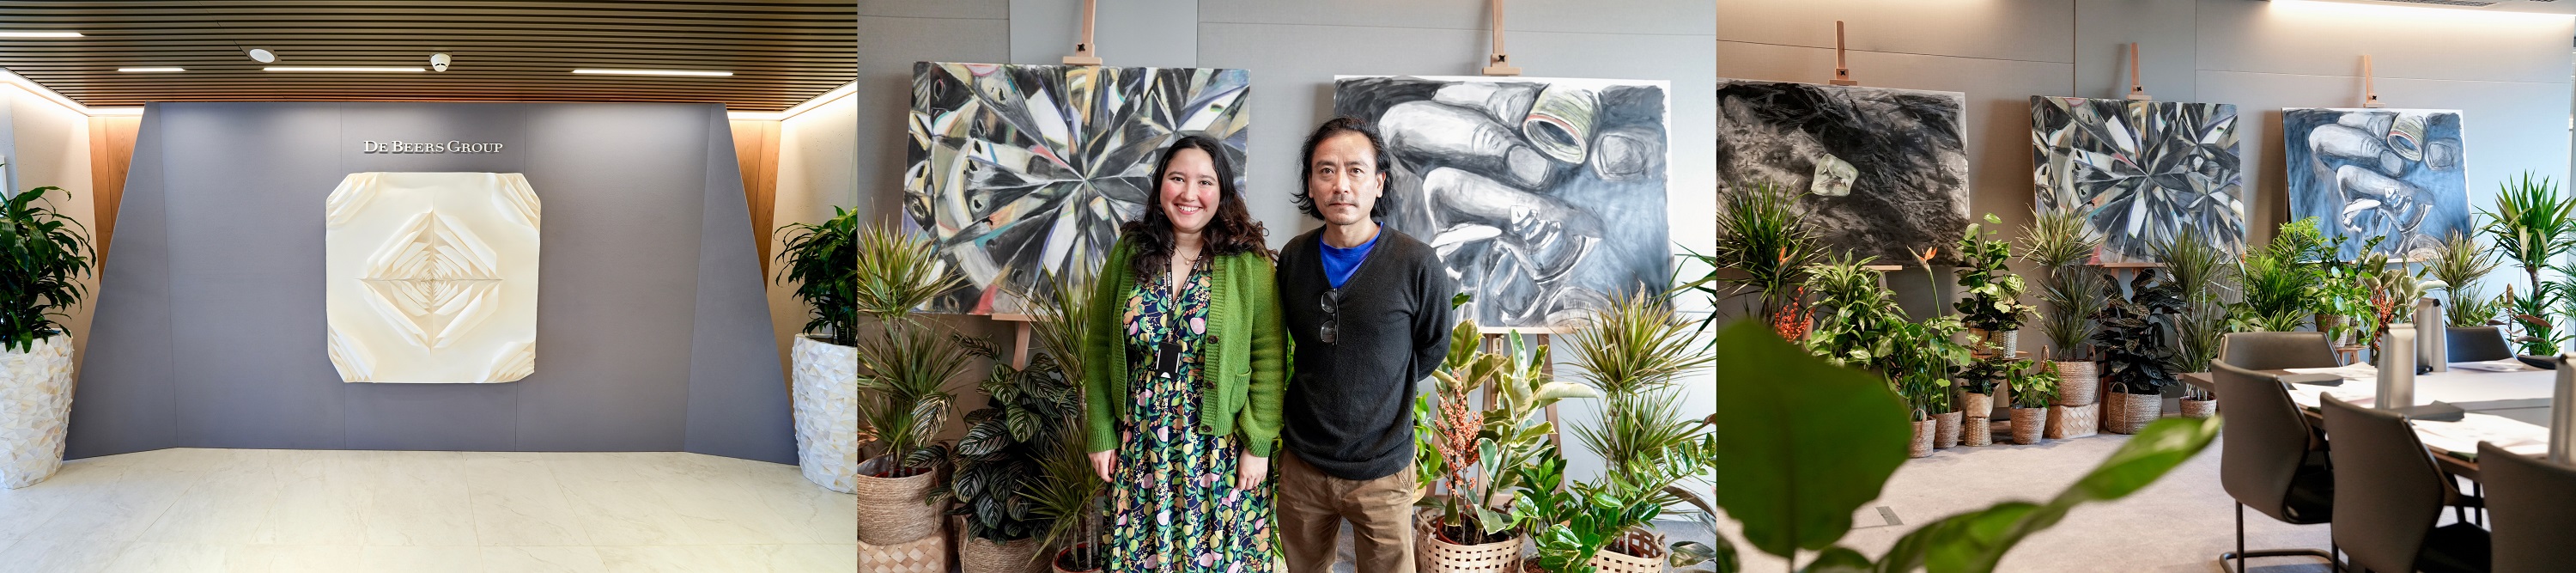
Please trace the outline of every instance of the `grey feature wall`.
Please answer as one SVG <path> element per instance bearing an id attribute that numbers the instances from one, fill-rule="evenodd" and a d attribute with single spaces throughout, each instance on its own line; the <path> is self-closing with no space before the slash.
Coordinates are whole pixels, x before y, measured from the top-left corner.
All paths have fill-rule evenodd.
<path id="1" fill-rule="evenodd" d="M 533 451 L 685 451 L 794 464 L 790 408 L 772 337 L 752 235 L 724 112 L 720 106 L 671 104 L 175 103 L 147 107 L 110 257 L 73 412 L 68 457 L 78 458 L 173 447 Z M 536 372 L 520 382 L 483 385 L 343 384 L 325 356 L 323 201 L 347 173 L 372 171 L 524 172 L 545 205 Z M 503 142 L 501 154 L 360 154 L 360 140 Z"/>

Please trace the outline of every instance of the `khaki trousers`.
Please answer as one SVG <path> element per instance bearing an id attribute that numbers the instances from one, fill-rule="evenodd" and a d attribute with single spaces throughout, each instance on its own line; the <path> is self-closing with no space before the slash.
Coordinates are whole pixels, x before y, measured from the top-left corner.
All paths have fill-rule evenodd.
<path id="1" fill-rule="evenodd" d="M 1412 516 L 1417 470 L 1410 462 L 1396 474 L 1365 481 L 1346 480 L 1327 474 L 1281 447 L 1276 499 L 1283 549 L 1289 573 L 1328 573 L 1335 557 L 1340 527 L 1345 520 L 1353 525 L 1357 573 L 1413 573 L 1415 569 Z"/>

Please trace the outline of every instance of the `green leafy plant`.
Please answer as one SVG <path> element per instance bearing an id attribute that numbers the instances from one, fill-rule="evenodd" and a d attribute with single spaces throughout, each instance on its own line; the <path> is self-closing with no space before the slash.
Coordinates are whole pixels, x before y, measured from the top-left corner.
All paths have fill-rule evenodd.
<path id="1" fill-rule="evenodd" d="M 2350 237 L 2335 237 L 2326 248 L 2330 257 L 2320 260 L 2318 267 L 2324 276 L 2319 286 L 2318 313 L 2344 317 L 2342 323 L 2326 329 L 2332 338 L 2341 339 L 2348 335 L 2355 343 L 2370 344 L 2379 327 L 2373 323 L 2375 313 L 2370 303 L 2371 285 L 2389 264 L 2389 256 L 2376 251 L 2376 246 L 2387 237 L 2370 237 L 2360 249 L 2361 255 L 2349 260 L 2334 258 L 2330 254 L 2342 252 Z"/>
<path id="2" fill-rule="evenodd" d="M 1063 374 L 1050 354 L 1039 353 L 1024 370 L 997 362 L 979 388 L 988 395 L 988 406 L 966 413 L 967 432 L 952 446 L 941 444 L 928 447 L 937 455 L 944 455 L 956 469 L 950 479 L 932 492 L 933 501 L 952 496 L 961 501 L 949 514 L 966 517 L 967 535 L 1000 543 L 1032 538 L 1043 534 L 1051 525 L 1045 517 L 1032 513 L 1037 503 L 1031 495 L 1044 474 L 1042 466 L 1060 448 L 1082 410 L 1082 394 L 1077 385 Z"/>
<path id="3" fill-rule="evenodd" d="M 1605 410 L 1599 424 L 1572 426 L 1573 434 L 1592 451 L 1602 456 L 1612 473 L 1642 472 L 1668 462 L 1673 449 L 1697 437 L 1702 423 L 1680 416 L 1674 383 L 1682 373 L 1707 366 L 1711 359 L 1704 346 L 1693 340 L 1692 324 L 1678 317 L 1664 295 L 1639 292 L 1596 312 L 1589 322 L 1571 335 L 1578 381 L 1600 392 Z"/>
<path id="4" fill-rule="evenodd" d="M 2478 285 L 2483 277 L 2501 265 L 2501 256 L 2496 252 L 2485 248 L 2467 234 L 2453 233 L 2444 240 L 2427 266 L 2428 273 L 2444 285 L 2437 289 L 2447 294 L 2446 323 L 2463 326 L 2484 325 L 2495 316 L 2495 306 Z"/>
<path id="5" fill-rule="evenodd" d="M 776 258 L 780 263 L 777 280 L 782 284 L 792 281 L 798 286 L 791 294 L 806 304 L 813 315 L 802 330 L 808 334 L 822 336 L 824 341 L 843 346 L 853 346 L 858 335 L 859 306 L 858 297 L 858 214 L 851 210 L 835 206 L 835 216 L 819 224 L 791 223 L 776 230 L 782 239 L 782 246 Z"/>
<path id="6" fill-rule="evenodd" d="M 65 332 L 53 319 L 69 317 L 62 310 L 79 303 L 88 292 L 77 280 L 88 273 L 94 255 L 86 227 L 55 209 L 47 193 L 63 191 L 56 187 L 38 187 L 0 200 L 0 351 L 31 352 L 36 342 Z"/>
<path id="7" fill-rule="evenodd" d="M 1876 352 L 1885 358 L 1882 369 L 1890 379 L 1893 388 L 1906 399 L 1913 410 L 1925 415 L 1947 414 L 1955 408 L 1952 398 L 1952 376 L 1974 360 L 1969 348 L 1954 341 L 1962 329 L 1956 317 L 1938 317 L 1918 323 L 1899 323 L 1880 341 Z"/>
<path id="8" fill-rule="evenodd" d="M 2000 225 L 2002 220 L 1988 213 L 1983 224 L 1970 224 L 1957 245 L 1959 261 L 1957 284 L 1963 288 L 1968 297 L 1954 303 L 1966 327 L 1997 333 L 2017 330 L 2034 308 L 2018 301 L 2026 288 L 2023 278 L 2011 273 L 2007 266 L 2011 255 L 2009 242 L 1988 238 L 1995 232 L 1982 229 L 1985 224 Z"/>
<path id="9" fill-rule="evenodd" d="M 2495 246 L 2527 273 L 2528 286 L 2518 298 L 2509 287 L 2504 303 L 2520 335 L 2516 339 L 2525 354 L 2557 354 L 2564 340 L 2552 312 L 2565 296 L 2565 287 L 2544 285 L 2542 272 L 2576 245 L 2576 198 L 2561 195 L 2555 183 L 2545 176 L 2536 180 L 2528 171 L 2517 180 L 2505 181 L 2495 199 L 2494 209 L 2479 211 L 2488 221 L 2481 227 Z"/>
<path id="10" fill-rule="evenodd" d="M 2103 381 L 2130 394 L 2153 395 L 2177 381 L 2170 367 L 2175 362 L 2173 341 L 2170 336 L 2172 324 L 2184 305 L 2179 288 L 2154 269 L 2141 269 L 2130 285 L 2130 297 L 2123 299 L 2113 299 L 2096 318 L 2102 327 L 2092 344 L 2101 352 Z"/>
<path id="11" fill-rule="evenodd" d="M 1688 541 L 1666 549 L 1658 536 L 1643 527 L 1678 501 L 1670 484 L 1705 472 L 1712 457 L 1705 439 L 1680 443 L 1669 461 L 1629 471 L 1608 470 L 1598 482 L 1567 483 L 1563 475 L 1564 460 L 1553 455 L 1514 469 L 1524 487 L 1515 497 L 1512 514 L 1532 529 L 1532 541 L 1541 571 L 1560 573 L 1591 573 L 1597 570 L 1589 563 L 1603 550 L 1644 558 L 1663 558 L 1673 567 L 1688 567 L 1708 558 L 1712 547 Z"/>
<path id="12" fill-rule="evenodd" d="M 930 448 L 956 397 L 944 389 L 950 381 L 964 375 L 974 359 L 999 355 L 989 343 L 952 334 L 945 336 L 911 316 L 915 308 L 962 281 L 939 264 L 934 245 L 927 239 L 872 225 L 858 232 L 854 299 L 859 314 L 877 323 L 877 335 L 857 339 L 860 438 L 873 453 L 896 456 L 897 467 L 878 470 L 879 477 L 904 477 L 930 471 L 943 457 Z"/>
<path id="13" fill-rule="evenodd" d="M 2102 238 L 2089 230 L 2082 214 L 2075 212 L 2034 211 L 2034 224 L 2023 229 L 2023 258 L 2038 267 L 2038 295 L 2047 310 L 2041 313 L 2041 333 L 2050 341 L 2053 356 L 2068 358 L 2090 356 L 2088 345 L 2098 327 L 2092 320 L 2102 307 L 2104 294 L 2110 287 L 2098 272 L 2085 266 L 2102 243 Z"/>
<path id="14" fill-rule="evenodd" d="M 1720 331 L 1715 346 L 1719 362 L 1730 366 L 1715 370 L 1716 412 L 1711 446 L 1714 458 L 1728 460 L 1712 467 L 1717 503 L 1742 524 L 1743 539 L 1763 552 L 1794 560 L 1798 549 L 1821 551 L 1805 572 L 1898 572 L 1925 569 L 1937 573 L 1991 571 L 2020 540 L 2057 524 L 2069 510 L 2084 503 L 2117 499 L 2143 488 L 2206 448 L 2219 432 L 2220 419 L 2168 419 L 2151 424 L 2083 478 L 2045 503 L 2007 502 L 1937 520 L 1909 532 L 1877 560 L 1836 544 L 1850 528 L 1853 512 L 1879 495 L 1888 477 L 1905 459 L 1912 430 L 1905 421 L 1902 403 L 1868 372 L 1836 366 L 1805 353 L 1759 326 L 1739 322 Z"/>
<path id="15" fill-rule="evenodd" d="M 1807 319 L 1800 288 L 1807 280 L 1807 269 L 1825 256 L 1819 232 L 1796 207 L 1797 193 L 1765 182 L 1724 193 L 1718 219 L 1716 246 L 1706 255 L 1688 255 L 1712 267 L 1709 275 L 1679 287 L 1709 294 L 1714 301 L 1753 295 L 1756 314 L 1794 340 Z"/>
<path id="16" fill-rule="evenodd" d="M 2306 323 L 2317 310 L 2320 293 L 2318 286 L 2324 279 L 2324 273 L 2315 261 L 2324 255 L 2321 234 L 2315 216 L 2281 224 L 2270 243 L 2248 250 L 2238 262 L 2235 274 L 2241 281 L 2242 299 L 2233 306 L 2234 329 L 2251 331 L 2292 331 Z"/>
<path id="17" fill-rule="evenodd" d="M 1090 466 L 1082 433 L 1070 429 L 1079 428 L 1080 420 L 1070 417 L 1060 422 L 1067 431 L 1056 432 L 1054 443 L 1037 459 L 1039 480 L 1024 484 L 1023 496 L 1031 502 L 1027 513 L 1047 525 L 1039 534 L 1039 547 L 1059 547 L 1072 539 L 1096 539 L 1102 517 L 1097 508 L 1105 485 Z M 1086 297 L 1094 287 L 1090 274 L 1076 272 L 1048 276 L 1049 288 L 1043 295 L 1018 295 L 1035 303 L 1028 310 L 1036 343 L 1049 350 L 1054 365 L 1066 380 L 1082 381 L 1086 365 L 1080 357 L 1080 342 L 1089 336 L 1093 311 Z M 1104 553 L 1089 544 L 1072 547 L 1072 560 L 1096 565 Z M 1079 397 L 1083 388 L 1076 382 L 1071 389 Z M 1080 415 L 1079 408 L 1066 415 Z"/>
<path id="18" fill-rule="evenodd" d="M 2550 316 L 2555 303 L 2563 298 L 2564 285 L 2560 283 L 2544 283 L 2537 289 L 2527 294 L 2517 294 L 2513 285 L 2508 285 L 2504 294 L 2500 299 L 2502 311 L 2520 334 L 2514 338 L 2522 354 L 2539 355 L 2554 355 L 2559 353 L 2562 345 L 2568 339 L 2556 330 Z"/>
<path id="19" fill-rule="evenodd" d="M 1497 494 L 1519 488 L 1519 474 L 1510 470 L 1541 460 L 1552 448 L 1547 437 L 1554 432 L 1553 424 L 1536 415 L 1547 406 L 1566 398 L 1598 398 L 1601 394 L 1581 384 L 1554 381 L 1548 371 L 1548 346 L 1530 347 L 1517 332 L 1509 337 L 1502 352 L 1481 352 L 1476 344 L 1453 344 L 1441 368 L 1434 370 L 1435 390 L 1439 393 L 1437 415 L 1428 421 L 1437 434 L 1434 444 L 1440 454 L 1448 496 L 1427 496 L 1422 503 L 1441 510 L 1442 520 L 1438 533 L 1454 544 L 1482 544 L 1506 539 L 1521 526 L 1503 507 L 1493 506 Z M 1480 341 L 1480 332 L 1474 320 L 1462 320 L 1452 332 L 1453 340 Z M 1494 389 L 1491 403 L 1480 411 L 1469 400 L 1474 393 L 1489 386 Z"/>
<path id="20" fill-rule="evenodd" d="M 2167 367 L 2172 372 L 2206 372 L 2220 350 L 2223 335 L 2230 331 L 2227 298 L 2237 290 L 2239 282 L 2238 267 L 2229 263 L 2229 254 L 2208 242 L 2197 228 L 2186 227 L 2178 236 L 2155 247 L 2154 258 L 2164 266 L 2180 302 L 2169 319 L 2174 344 Z M 2192 397 L 2206 399 L 2204 392 L 2195 388 L 2185 387 Z"/>
<path id="21" fill-rule="evenodd" d="M 2011 389 L 2013 407 L 2027 409 L 2048 407 L 2054 403 L 2058 395 L 2061 378 L 2053 361 L 2041 361 L 2034 365 L 2025 359 L 2005 371 L 2005 383 Z"/>
<path id="22" fill-rule="evenodd" d="M 1813 295 L 1814 325 L 1803 342 L 1815 353 L 1839 365 L 1877 367 L 1881 360 L 1880 342 L 1894 326 L 1906 322 L 1906 318 L 1889 291 L 1880 284 L 1881 274 L 1865 267 L 1874 259 L 1843 254 L 1812 268 L 1808 275 L 1807 290 Z"/>

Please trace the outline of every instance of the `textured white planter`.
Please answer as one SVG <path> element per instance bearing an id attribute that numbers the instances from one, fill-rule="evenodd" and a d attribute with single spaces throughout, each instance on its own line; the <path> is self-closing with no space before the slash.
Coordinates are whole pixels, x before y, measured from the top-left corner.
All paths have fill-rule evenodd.
<path id="1" fill-rule="evenodd" d="M 857 355 L 855 347 L 830 344 L 799 336 L 793 345 L 793 406 L 800 465 L 804 477 L 815 484 L 837 492 L 855 493 L 858 466 Z"/>
<path id="2" fill-rule="evenodd" d="M 73 345 L 69 334 L 59 334 L 36 342 L 30 352 L 0 351 L 0 488 L 16 489 L 34 485 L 52 476 L 61 466 L 72 395 Z"/>

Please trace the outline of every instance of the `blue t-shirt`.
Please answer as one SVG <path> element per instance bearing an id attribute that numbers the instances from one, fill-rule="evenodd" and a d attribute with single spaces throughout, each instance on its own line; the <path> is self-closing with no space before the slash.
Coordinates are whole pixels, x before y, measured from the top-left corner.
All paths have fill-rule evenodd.
<path id="1" fill-rule="evenodd" d="M 1318 243 L 1321 255 L 1320 261 L 1326 274 L 1330 286 L 1337 289 L 1342 287 L 1364 261 L 1378 239 L 1383 236 L 1382 232 L 1362 244 L 1351 248 L 1338 248 L 1319 238 Z"/>

